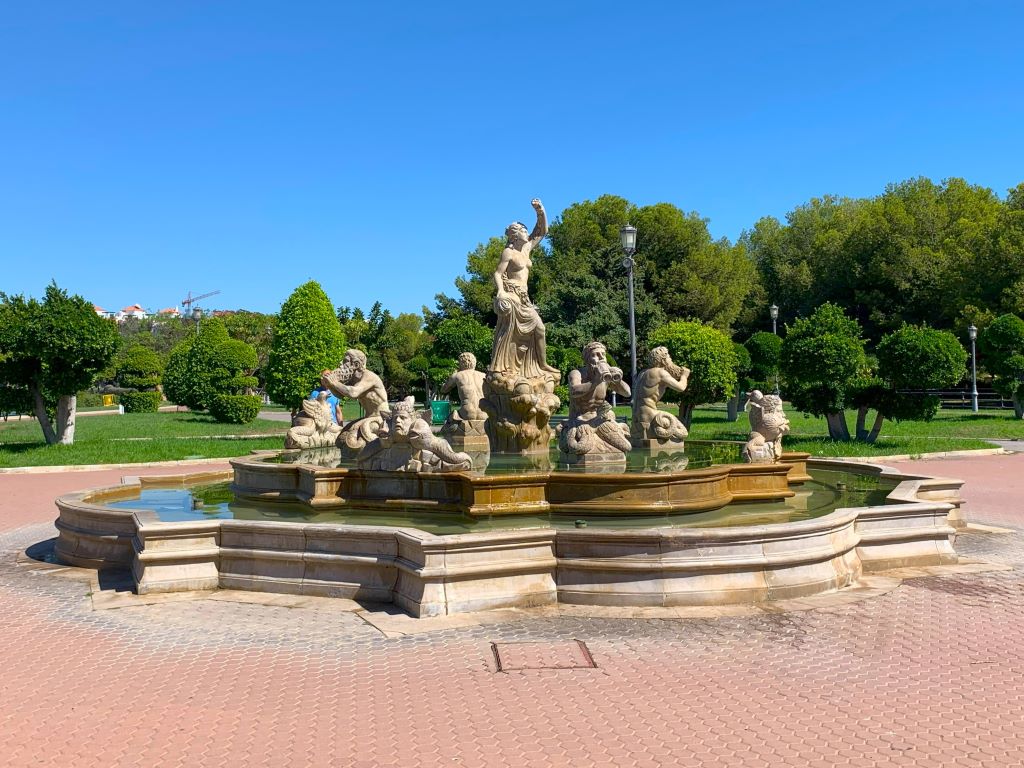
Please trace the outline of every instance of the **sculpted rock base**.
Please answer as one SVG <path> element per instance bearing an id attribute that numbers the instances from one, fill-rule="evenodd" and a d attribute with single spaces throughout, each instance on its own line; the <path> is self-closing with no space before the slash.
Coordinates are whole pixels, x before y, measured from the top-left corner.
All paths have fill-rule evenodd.
<path id="1" fill-rule="evenodd" d="M 555 379 L 553 375 L 545 375 L 531 379 L 495 371 L 489 371 L 484 382 L 485 399 L 480 403 L 488 415 L 486 430 L 492 451 L 523 454 L 548 453 L 553 431 L 549 424 L 550 417 L 560 407 L 560 399 L 553 394 Z"/>

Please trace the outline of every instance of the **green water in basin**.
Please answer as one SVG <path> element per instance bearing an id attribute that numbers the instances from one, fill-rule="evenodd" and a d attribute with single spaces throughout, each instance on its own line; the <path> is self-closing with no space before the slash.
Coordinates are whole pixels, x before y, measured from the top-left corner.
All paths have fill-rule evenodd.
<path id="1" fill-rule="evenodd" d="M 473 473 L 482 475 L 525 474 L 554 471 L 559 472 L 607 473 L 670 472 L 702 469 L 716 465 L 741 463 L 742 443 L 724 441 L 686 442 L 685 452 L 653 454 L 649 451 L 635 450 L 627 454 L 625 463 L 582 467 L 569 465 L 561 461 L 557 446 L 553 446 L 547 455 L 523 456 L 512 454 L 470 454 L 474 460 Z M 353 456 L 345 456 L 337 449 L 315 449 L 311 450 L 290 450 L 259 458 L 263 462 L 277 464 L 307 464 L 327 468 L 357 468 Z"/>
<path id="2" fill-rule="evenodd" d="M 578 514 L 559 514 L 555 513 L 474 518 L 456 512 L 371 510 L 353 509 L 318 511 L 297 503 L 264 503 L 235 500 L 227 482 L 172 488 L 149 488 L 142 490 L 136 497 L 109 503 L 110 508 L 153 510 L 163 522 L 175 522 L 220 519 L 284 522 L 349 524 L 415 528 L 439 535 L 501 530 L 540 528 L 573 528 L 580 519 L 585 520 L 588 528 L 611 529 L 723 527 L 791 522 L 819 517 L 839 508 L 881 505 L 896 482 L 844 471 L 815 469 L 810 472 L 813 479 L 802 486 L 793 486 L 796 496 L 782 501 L 734 503 L 709 513 L 582 517 Z"/>

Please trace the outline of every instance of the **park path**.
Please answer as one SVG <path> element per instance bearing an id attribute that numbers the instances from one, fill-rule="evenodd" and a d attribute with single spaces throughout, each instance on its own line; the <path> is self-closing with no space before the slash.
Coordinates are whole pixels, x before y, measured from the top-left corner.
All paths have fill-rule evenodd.
<path id="1" fill-rule="evenodd" d="M 900 463 L 911 470 L 964 478 L 967 518 L 1014 530 L 957 537 L 960 551 L 1003 564 L 1004 570 L 912 579 L 882 596 L 828 609 L 699 619 L 651 620 L 537 615 L 503 623 L 387 637 L 349 610 L 322 604 L 293 608 L 208 599 L 94 611 L 84 583 L 48 574 L 18 560 L 20 551 L 54 534 L 52 497 L 65 491 L 112 483 L 133 470 L 0 476 L 0 766 L 338 766 L 348 768 L 387 766 L 651 766 L 1020 766 L 1024 752 L 1024 511 L 1019 500 L 1024 482 L 1024 454 Z M 531 643 L 506 648 L 513 659 L 565 663 L 573 640 L 585 641 L 596 667 L 534 668 L 497 672 L 491 643 Z"/>

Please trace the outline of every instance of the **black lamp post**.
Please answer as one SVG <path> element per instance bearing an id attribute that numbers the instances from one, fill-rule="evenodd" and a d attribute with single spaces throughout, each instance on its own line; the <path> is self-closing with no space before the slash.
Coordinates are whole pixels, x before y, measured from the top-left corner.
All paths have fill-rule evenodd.
<path id="1" fill-rule="evenodd" d="M 621 246 L 626 254 L 621 263 L 628 273 L 628 290 L 631 368 L 631 384 L 635 385 L 637 373 L 637 358 L 635 324 L 634 291 L 634 279 L 633 275 L 635 262 L 633 258 L 636 248 L 636 239 L 637 229 L 631 225 L 627 224 L 620 229 Z"/>
<path id="2" fill-rule="evenodd" d="M 769 308 L 770 317 L 772 321 L 773 334 L 777 336 L 777 320 L 779 311 L 779 307 L 773 303 Z M 780 393 L 778 368 L 776 369 L 775 380 L 775 390 L 774 394 L 779 395 Z"/>
<path id="3" fill-rule="evenodd" d="M 972 381 L 971 404 L 972 412 L 977 413 L 979 409 L 978 402 L 977 377 L 976 372 L 976 349 L 975 344 L 977 336 L 977 327 L 972 323 L 968 329 L 969 338 L 971 343 Z"/>

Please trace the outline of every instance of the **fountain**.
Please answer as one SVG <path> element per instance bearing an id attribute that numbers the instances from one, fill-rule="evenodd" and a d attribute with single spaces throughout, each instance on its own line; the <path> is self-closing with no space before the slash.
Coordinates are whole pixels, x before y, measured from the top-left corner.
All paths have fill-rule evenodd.
<path id="1" fill-rule="evenodd" d="M 461 405 L 436 436 L 409 399 L 389 404 L 383 383 L 358 350 L 349 350 L 338 369 L 324 372 L 322 385 L 339 396 L 359 400 L 366 416 L 339 429 L 329 417 L 326 395 L 306 402 L 286 441 L 291 450 L 231 460 L 232 471 L 156 478 L 60 497 L 56 553 L 63 562 L 84 567 L 131 569 L 138 593 L 227 588 L 340 597 L 395 604 L 416 616 L 557 603 L 622 606 L 669 606 L 748 603 L 801 597 L 851 586 L 864 572 L 957 562 L 952 539 L 958 519 L 960 481 L 902 475 L 872 464 L 819 460 L 781 449 L 788 425 L 777 397 L 752 393 L 748 444 L 688 441 L 685 427 L 659 405 L 667 390 L 684 391 L 691 371 L 674 363 L 665 348 L 652 349 L 648 368 L 637 376 L 631 423 L 619 424 L 605 398 L 609 392 L 631 395 L 620 370 L 607 363 L 603 344 L 593 342 L 584 349 L 584 366 L 569 374 L 569 417 L 553 431 L 549 421 L 561 404 L 553 392 L 561 374 L 545 364 L 545 326 L 526 291 L 531 249 L 547 232 L 543 205 L 533 200 L 538 222 L 530 235 L 520 222 L 507 227 L 508 245 L 494 274 L 498 325 L 487 373 L 475 371 L 475 357 L 465 355 L 446 388 L 458 388 Z"/>

